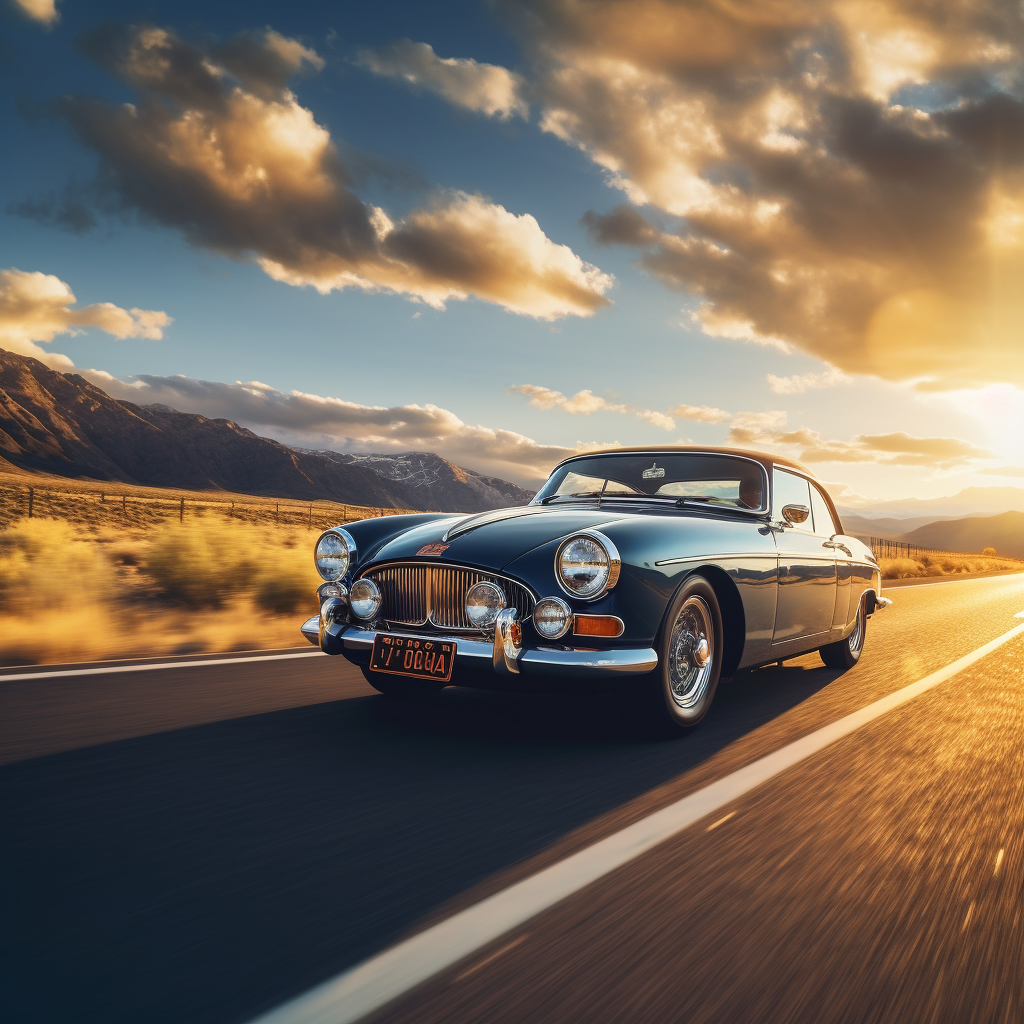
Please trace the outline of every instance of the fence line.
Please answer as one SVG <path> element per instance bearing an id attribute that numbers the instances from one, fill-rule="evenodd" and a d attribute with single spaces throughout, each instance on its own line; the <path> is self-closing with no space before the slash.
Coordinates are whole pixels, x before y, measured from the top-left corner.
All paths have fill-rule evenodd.
<path id="1" fill-rule="evenodd" d="M 918 560 L 925 556 L 952 556 L 995 557 L 1007 561 L 1024 562 L 1024 560 L 1012 558 L 997 554 L 993 556 L 983 556 L 976 552 L 963 552 L 926 548 L 902 542 L 875 537 L 863 537 L 862 540 L 867 543 L 876 558 L 903 558 Z"/>
<path id="2" fill-rule="evenodd" d="M 29 485 L 24 487 L 0 485 L 0 509 L 6 522 L 29 518 L 67 518 L 69 513 L 83 514 L 92 508 L 111 523 L 144 515 L 148 518 L 176 518 L 182 523 L 190 513 L 220 512 L 230 518 L 262 522 L 271 521 L 284 525 L 327 526 L 361 519 L 411 513 L 416 510 L 355 505 L 340 502 L 241 496 L 233 499 L 221 498 L 189 497 L 181 494 L 152 495 L 100 490 L 78 491 Z"/>

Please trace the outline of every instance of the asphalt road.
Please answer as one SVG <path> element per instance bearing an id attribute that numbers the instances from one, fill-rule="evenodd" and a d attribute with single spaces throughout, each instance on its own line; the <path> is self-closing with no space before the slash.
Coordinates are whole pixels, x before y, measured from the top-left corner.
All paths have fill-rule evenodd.
<path id="1" fill-rule="evenodd" d="M 245 1022 L 403 939 L 971 652 L 1022 622 L 1024 575 L 893 590 L 894 606 L 871 619 L 862 663 L 845 675 L 823 668 L 816 656 L 738 676 L 720 689 L 710 715 L 694 734 L 675 743 L 643 744 L 625 736 L 610 701 L 445 690 L 429 704 L 401 705 L 376 695 L 347 664 L 323 657 L 242 661 L 94 675 L 0 680 L 0 781 L 3 1020 L 10 1022 Z M 729 805 L 711 822 L 699 822 L 505 935 L 375 1014 L 377 1022 L 959 1022 L 1024 1021 L 1024 637 L 1020 635 L 962 672 L 806 759 Z"/>

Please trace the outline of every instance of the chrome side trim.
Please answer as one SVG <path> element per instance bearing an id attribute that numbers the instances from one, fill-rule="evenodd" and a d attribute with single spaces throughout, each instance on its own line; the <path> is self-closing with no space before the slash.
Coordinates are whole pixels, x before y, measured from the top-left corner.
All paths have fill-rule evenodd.
<path id="1" fill-rule="evenodd" d="M 705 554 L 678 557 L 657 561 L 653 564 L 657 567 L 665 565 L 679 564 L 687 562 L 716 562 L 724 560 L 733 559 L 768 558 L 774 561 L 778 558 L 777 550 L 766 550 L 755 552 L 746 552 L 723 554 Z"/>

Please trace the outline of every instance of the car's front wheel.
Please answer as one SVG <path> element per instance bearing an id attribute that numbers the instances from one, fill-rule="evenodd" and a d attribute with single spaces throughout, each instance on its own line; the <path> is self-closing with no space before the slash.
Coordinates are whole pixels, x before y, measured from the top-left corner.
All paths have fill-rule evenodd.
<path id="1" fill-rule="evenodd" d="M 706 579 L 697 575 L 685 582 L 677 593 L 665 617 L 658 643 L 659 665 L 650 675 L 623 685 L 619 695 L 626 712 L 643 733 L 657 737 L 669 738 L 683 734 L 698 723 L 708 711 L 721 675 L 724 639 L 721 613 L 715 592 Z"/>
<path id="2" fill-rule="evenodd" d="M 851 633 L 846 639 L 821 647 L 819 653 L 825 665 L 831 668 L 842 670 L 848 670 L 856 665 L 862 654 L 866 631 L 866 621 L 867 617 L 866 600 L 862 598 L 858 611 L 855 627 Z"/>
<path id="3" fill-rule="evenodd" d="M 444 684 L 439 684 L 428 681 L 402 677 L 374 672 L 367 668 L 361 666 L 361 671 L 369 684 L 383 694 L 390 697 L 408 700 L 424 699 L 440 691 Z"/>

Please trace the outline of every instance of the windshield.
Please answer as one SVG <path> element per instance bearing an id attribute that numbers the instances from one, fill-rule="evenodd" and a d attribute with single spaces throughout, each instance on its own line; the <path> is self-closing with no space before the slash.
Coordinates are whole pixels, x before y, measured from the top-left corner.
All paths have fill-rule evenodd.
<path id="1" fill-rule="evenodd" d="M 616 497 L 627 496 L 689 499 L 692 503 L 759 511 L 767 510 L 767 476 L 758 462 L 724 455 L 680 454 L 648 455 L 631 453 L 619 455 L 602 455 L 575 459 L 557 468 L 534 499 L 535 503 L 575 497 Z"/>

